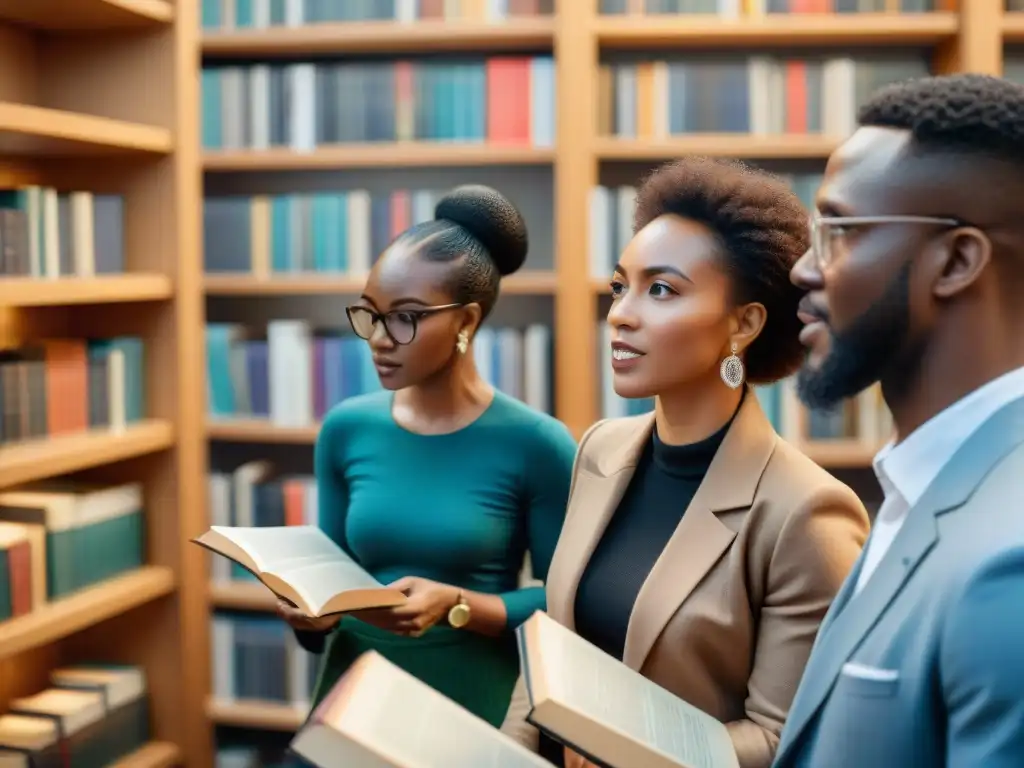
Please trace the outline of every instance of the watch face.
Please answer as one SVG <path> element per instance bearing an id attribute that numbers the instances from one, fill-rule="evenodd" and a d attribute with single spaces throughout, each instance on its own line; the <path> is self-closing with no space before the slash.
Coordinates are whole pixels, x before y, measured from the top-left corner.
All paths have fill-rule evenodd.
<path id="1" fill-rule="evenodd" d="M 449 612 L 448 616 L 449 624 L 453 627 L 460 628 L 468 624 L 470 617 L 470 610 L 468 605 L 461 603 L 452 608 Z"/>

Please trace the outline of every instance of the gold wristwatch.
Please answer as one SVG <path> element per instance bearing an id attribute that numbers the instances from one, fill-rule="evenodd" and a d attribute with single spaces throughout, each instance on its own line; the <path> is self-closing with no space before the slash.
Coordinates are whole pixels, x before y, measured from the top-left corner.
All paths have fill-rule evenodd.
<path id="1" fill-rule="evenodd" d="M 455 605 L 448 611 L 448 623 L 454 628 L 459 629 L 464 627 L 469 623 L 471 616 L 471 610 L 460 591 Z"/>

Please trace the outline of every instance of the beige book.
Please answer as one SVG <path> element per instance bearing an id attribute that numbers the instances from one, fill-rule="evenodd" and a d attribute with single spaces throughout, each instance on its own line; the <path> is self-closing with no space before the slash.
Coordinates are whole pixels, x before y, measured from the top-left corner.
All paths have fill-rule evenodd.
<path id="1" fill-rule="evenodd" d="M 522 667 L 531 706 L 527 721 L 595 763 L 608 768 L 740 768 L 726 725 L 665 690 L 539 611 L 517 629 Z"/>
<path id="2" fill-rule="evenodd" d="M 407 599 L 402 592 L 382 585 L 353 560 L 321 530 L 313 526 L 237 527 L 212 526 L 209 530 L 192 541 L 237 563 L 251 572 L 273 592 L 313 618 L 357 610 L 401 605 Z"/>
<path id="3" fill-rule="evenodd" d="M 320 768 L 437 768 L 441 766 L 465 766 L 475 768 L 550 768 L 550 764 L 470 712 L 387 660 L 374 650 L 359 657 L 314 711 L 291 743 L 291 750 Z"/>

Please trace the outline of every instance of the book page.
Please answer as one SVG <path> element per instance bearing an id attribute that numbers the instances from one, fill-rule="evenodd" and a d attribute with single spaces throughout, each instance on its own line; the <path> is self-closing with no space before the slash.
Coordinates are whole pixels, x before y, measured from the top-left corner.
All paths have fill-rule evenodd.
<path id="1" fill-rule="evenodd" d="M 475 768 L 551 768 L 548 763 L 465 709 L 446 698 L 403 670 L 375 654 L 364 658 L 354 684 L 346 693 L 347 700 L 338 722 L 329 724 L 392 760 L 395 765 L 407 768 L 436 768 L 440 766 L 471 766 Z"/>
<path id="2" fill-rule="evenodd" d="M 211 530 L 236 543 L 250 554 L 260 571 L 271 572 L 283 575 L 281 569 L 296 561 L 350 559 L 322 530 L 314 526 L 233 527 L 211 526 Z"/>
<path id="3" fill-rule="evenodd" d="M 312 562 L 298 561 L 271 570 L 274 574 L 292 585 L 314 613 L 318 613 L 331 598 L 344 591 L 374 589 L 382 589 L 383 585 L 371 576 L 351 559 L 335 559 L 329 561 L 321 560 Z"/>
<path id="4" fill-rule="evenodd" d="M 543 674 L 545 684 L 552 699 L 600 724 L 623 733 L 635 741 L 651 746 L 690 768 L 719 768 L 738 765 L 735 751 L 727 730 L 723 724 L 662 688 L 599 649 L 544 614 L 536 614 L 533 620 L 540 622 L 542 670 L 530 669 L 530 675 Z"/>

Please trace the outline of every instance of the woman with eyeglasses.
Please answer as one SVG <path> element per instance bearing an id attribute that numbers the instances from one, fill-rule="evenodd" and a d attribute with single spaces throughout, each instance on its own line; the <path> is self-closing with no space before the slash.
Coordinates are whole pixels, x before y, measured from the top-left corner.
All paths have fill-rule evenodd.
<path id="1" fill-rule="evenodd" d="M 311 620 L 282 602 L 277 608 L 307 650 L 323 655 L 313 700 L 318 702 L 357 656 L 371 648 L 492 724 L 501 724 L 519 671 L 513 628 L 546 605 L 543 586 L 518 587 L 525 554 L 529 556 L 535 578 L 543 579 L 562 526 L 576 444 L 563 424 L 490 387 L 480 376 L 473 358 L 473 336 L 496 304 L 501 278 L 521 268 L 527 253 L 527 232 L 521 215 L 503 195 L 485 186 L 464 186 L 451 191 L 437 203 L 434 220 L 414 226 L 396 238 L 374 264 L 360 299 L 346 310 L 354 333 L 367 341 L 384 391 L 345 400 L 326 416 L 314 449 L 321 527 L 379 581 L 399 587 L 409 598 L 403 606 Z"/>
<path id="2" fill-rule="evenodd" d="M 610 352 L 615 392 L 627 398 L 655 398 L 655 413 L 598 422 L 581 439 L 565 525 L 546 582 L 549 615 L 622 663 L 725 724 L 740 768 L 768 768 L 820 623 L 860 552 L 869 530 L 867 513 L 853 491 L 778 436 L 751 386 L 778 382 L 797 370 L 804 356 L 797 313 L 802 293 L 790 281 L 790 269 L 808 248 L 807 213 L 783 180 L 736 162 L 694 157 L 660 167 L 638 188 L 633 235 L 611 275 Z M 529 709 L 525 687 L 518 687 L 504 730 L 565 768 L 589 766 L 582 756 L 544 738 L 525 721 Z"/>

